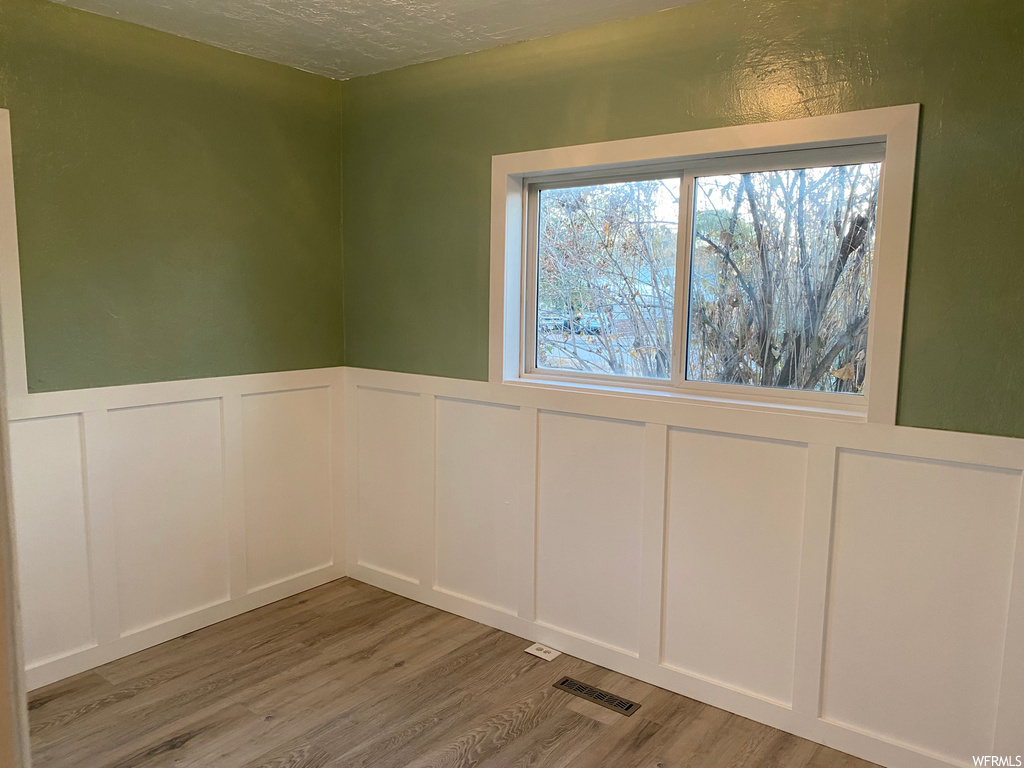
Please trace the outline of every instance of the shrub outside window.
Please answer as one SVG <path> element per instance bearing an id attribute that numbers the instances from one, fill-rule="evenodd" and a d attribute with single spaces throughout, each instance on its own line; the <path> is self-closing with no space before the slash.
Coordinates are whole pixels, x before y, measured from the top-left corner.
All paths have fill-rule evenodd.
<path id="1" fill-rule="evenodd" d="M 538 194 L 539 216 L 537 269 L 536 368 L 658 379 L 670 379 L 677 251 L 680 178 L 650 180 L 543 189 Z"/>
<path id="2" fill-rule="evenodd" d="M 695 179 L 690 270 L 686 377 L 691 380 L 855 394 L 862 394 L 866 375 L 874 235 L 881 163 L 875 162 L 699 177 Z"/>

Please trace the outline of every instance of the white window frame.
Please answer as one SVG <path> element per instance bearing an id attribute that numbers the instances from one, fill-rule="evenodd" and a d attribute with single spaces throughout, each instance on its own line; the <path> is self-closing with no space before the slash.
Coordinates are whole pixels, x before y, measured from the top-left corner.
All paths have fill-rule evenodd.
<path id="1" fill-rule="evenodd" d="M 712 405 L 779 410 L 888 424 L 895 422 L 918 127 L 919 105 L 908 105 L 771 123 L 738 126 L 493 156 L 492 181 L 489 381 L 498 383 L 679 399 Z M 866 380 L 862 396 L 686 380 L 684 373 L 689 294 L 689 260 L 692 201 L 686 199 L 693 176 L 879 160 L 883 156 L 875 234 Z M 677 275 L 672 379 L 658 380 L 536 368 L 531 359 L 535 349 L 535 240 L 527 232 L 535 228 L 537 188 L 668 175 L 677 172 L 682 177 Z"/>

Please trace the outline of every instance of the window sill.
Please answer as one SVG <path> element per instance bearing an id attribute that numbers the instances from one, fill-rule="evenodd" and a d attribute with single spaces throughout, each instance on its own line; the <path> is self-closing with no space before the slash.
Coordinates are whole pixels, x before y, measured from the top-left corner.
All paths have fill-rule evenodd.
<path id="1" fill-rule="evenodd" d="M 660 402 L 676 402 L 689 405 L 753 412 L 768 413 L 852 422 L 867 422 L 867 402 L 851 408 L 839 407 L 833 404 L 817 402 L 799 403 L 755 397 L 750 398 L 699 393 L 670 389 L 618 386 L 587 382 L 561 380 L 553 377 L 532 376 L 503 380 L 504 385 L 560 392 L 601 395 Z"/>

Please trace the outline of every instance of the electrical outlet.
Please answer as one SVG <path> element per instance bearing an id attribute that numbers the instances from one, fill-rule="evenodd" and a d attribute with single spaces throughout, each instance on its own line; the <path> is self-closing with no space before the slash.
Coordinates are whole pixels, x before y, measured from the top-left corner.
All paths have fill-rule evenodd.
<path id="1" fill-rule="evenodd" d="M 561 652 L 547 647 L 540 644 L 535 644 L 526 649 L 526 652 L 538 657 L 549 661 L 561 655 Z"/>

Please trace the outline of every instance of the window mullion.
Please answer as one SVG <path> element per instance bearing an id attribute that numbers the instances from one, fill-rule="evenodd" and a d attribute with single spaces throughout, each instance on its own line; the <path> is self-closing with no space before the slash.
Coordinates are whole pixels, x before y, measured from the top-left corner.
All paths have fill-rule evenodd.
<path id="1" fill-rule="evenodd" d="M 673 310 L 673 366 L 671 383 L 673 387 L 682 387 L 685 383 L 685 372 L 687 359 L 690 267 L 690 252 L 692 245 L 694 173 L 687 171 L 681 176 L 676 258 L 675 291 Z"/>
<path id="2" fill-rule="evenodd" d="M 524 308 L 522 328 L 523 342 L 520 346 L 522 357 L 519 370 L 527 374 L 535 371 L 537 358 L 537 313 L 539 225 L 539 190 L 534 186 L 528 186 L 526 194 L 524 237 L 525 251 L 525 270 L 523 284 L 523 304 Z"/>

